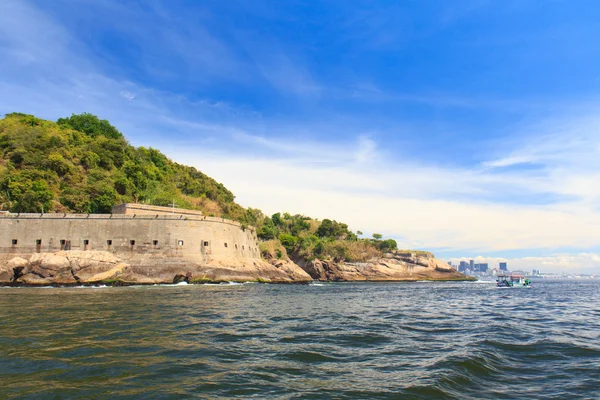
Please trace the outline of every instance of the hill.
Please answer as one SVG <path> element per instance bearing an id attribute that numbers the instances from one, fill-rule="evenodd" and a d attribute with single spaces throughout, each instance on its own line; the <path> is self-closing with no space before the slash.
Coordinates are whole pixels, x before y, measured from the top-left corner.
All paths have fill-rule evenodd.
<path id="1" fill-rule="evenodd" d="M 327 219 L 320 221 L 305 216 L 278 213 L 267 217 L 258 209 L 244 208 L 235 202 L 235 196 L 222 184 L 194 168 L 173 162 L 157 149 L 131 146 L 120 132 L 107 121 L 86 113 L 59 119 L 55 122 L 20 113 L 10 113 L 0 120 L 0 209 L 14 212 L 109 213 L 112 206 L 120 203 L 135 202 L 166 206 L 174 201 L 181 207 L 203 211 L 206 215 L 228 218 L 256 227 L 258 235 L 262 241 L 261 252 L 266 259 L 288 259 L 311 261 L 317 258 L 335 261 L 360 262 L 380 256 L 398 247 L 393 239 L 384 240 L 376 233 L 373 239 L 360 239 L 361 232 L 353 233 L 346 224 Z"/>
<path id="2" fill-rule="evenodd" d="M 0 209 L 16 212 L 57 212 L 108 213 L 113 205 L 124 202 L 140 202 L 166 206 L 175 200 L 180 207 L 202 210 L 207 215 L 221 216 L 237 220 L 244 220 L 245 210 L 234 202 L 234 195 L 221 184 L 192 167 L 181 165 L 170 160 L 156 149 L 131 146 L 119 131 L 108 122 L 89 114 L 74 115 L 54 122 L 40 119 L 28 114 L 13 113 L 0 120 Z"/>

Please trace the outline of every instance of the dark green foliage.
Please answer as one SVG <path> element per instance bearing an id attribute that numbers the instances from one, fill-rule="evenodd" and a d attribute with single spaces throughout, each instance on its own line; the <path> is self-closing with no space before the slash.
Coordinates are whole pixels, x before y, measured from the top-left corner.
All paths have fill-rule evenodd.
<path id="1" fill-rule="evenodd" d="M 327 218 L 321 222 L 302 215 L 292 215 L 288 213 L 277 213 L 269 217 L 264 217 L 262 223 L 257 231 L 259 238 L 265 241 L 277 239 L 292 258 L 310 260 L 317 258 L 354 261 L 364 261 L 373 257 L 380 256 L 382 252 L 392 250 L 396 246 L 395 241 L 391 240 L 376 242 L 366 239 L 358 239 L 357 235 L 349 230 L 347 225 Z"/>
<path id="2" fill-rule="evenodd" d="M 396 240 L 391 239 L 388 239 L 377 242 L 378 248 L 383 252 L 387 252 L 398 249 Z"/>
<path id="3" fill-rule="evenodd" d="M 57 123 L 40 119 L 28 114 L 13 113 L 0 120 L 0 209 L 24 212 L 52 211 L 67 212 L 110 212 L 112 206 L 124 202 L 141 202 L 158 205 L 169 205 L 175 200 L 180 207 L 203 209 L 208 203 L 211 214 L 238 220 L 246 224 L 261 226 L 263 215 L 259 210 L 246 210 L 235 203 L 233 194 L 222 185 L 194 168 L 174 163 L 157 150 L 131 147 L 121 133 L 107 121 L 87 113 L 59 119 Z"/>
<path id="4" fill-rule="evenodd" d="M 299 239 L 295 236 L 286 233 L 282 233 L 279 237 L 281 244 L 285 247 L 289 254 L 290 253 L 295 250 L 297 244 Z"/>
<path id="5" fill-rule="evenodd" d="M 277 230 L 273 222 L 272 218 L 266 217 L 264 217 L 261 229 L 257 229 L 258 235 L 259 238 L 263 240 L 269 240 L 274 239 L 277 235 Z"/>
<path id="6" fill-rule="evenodd" d="M 271 219 L 275 227 L 282 227 L 283 225 L 283 221 L 281 218 L 281 214 L 279 213 L 277 213 L 272 215 Z"/>
<path id="7" fill-rule="evenodd" d="M 318 229 L 316 233 L 318 237 L 325 238 L 331 238 L 340 239 L 345 238 L 349 236 L 353 236 L 354 234 L 348 230 L 348 225 L 327 219 L 324 219 Z"/>
<path id="8" fill-rule="evenodd" d="M 84 113 L 77 115 L 73 114 L 71 117 L 58 119 L 58 125 L 82 132 L 93 138 L 100 136 L 114 139 L 123 138 L 123 135 L 113 126 L 106 120 L 101 120 L 97 117 L 88 113 Z"/>

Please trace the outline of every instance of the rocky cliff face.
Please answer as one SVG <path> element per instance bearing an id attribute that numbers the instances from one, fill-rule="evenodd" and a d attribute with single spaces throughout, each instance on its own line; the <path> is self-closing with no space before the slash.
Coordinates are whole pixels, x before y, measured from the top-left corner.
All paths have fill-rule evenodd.
<path id="1" fill-rule="evenodd" d="M 106 284 L 121 285 L 175 283 L 182 281 L 197 283 L 236 281 L 258 281 L 278 283 L 291 283 L 312 281 L 311 277 L 294 263 L 281 261 L 272 263 L 260 260 L 255 261 L 224 259 L 211 259 L 204 265 L 179 263 L 175 265 L 159 264 L 152 266 L 144 266 L 130 265 L 110 252 L 98 251 L 63 251 L 54 253 L 36 253 L 27 258 L 15 257 L 0 266 L 0 285 L 46 286 L 51 285 L 83 285 Z"/>
<path id="2" fill-rule="evenodd" d="M 326 261 L 318 259 L 311 261 L 298 260 L 298 264 L 315 280 L 328 281 L 406 281 L 429 280 L 474 280 L 476 279 L 460 273 L 444 262 L 434 258 L 432 254 L 419 254 L 395 252 L 386 254 L 383 258 L 374 259 L 361 263 L 357 263 Z"/>
<path id="3" fill-rule="evenodd" d="M 282 283 L 301 283 L 313 280 L 330 281 L 405 281 L 428 280 L 473 280 L 475 279 L 458 272 L 443 262 L 428 254 L 389 253 L 384 257 L 361 263 L 338 262 L 319 260 L 310 261 L 298 260 L 298 264 L 288 260 L 255 260 L 250 262 L 243 260 L 211 258 L 205 265 L 180 263 L 171 265 L 156 263 L 151 266 L 131 265 L 109 252 L 97 251 L 62 251 L 54 253 L 36 253 L 26 258 L 15 257 L 0 265 L 0 285 L 46 286 L 51 285 L 89 285 L 102 284 L 121 285 L 144 284 L 165 284 L 183 281 L 191 283 L 204 283 L 234 281 L 238 282 L 251 281 Z"/>

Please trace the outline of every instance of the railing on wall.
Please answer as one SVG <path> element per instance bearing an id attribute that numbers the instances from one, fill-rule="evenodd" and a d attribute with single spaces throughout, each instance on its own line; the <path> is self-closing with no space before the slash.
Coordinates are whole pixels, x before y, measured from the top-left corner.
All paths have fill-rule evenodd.
<path id="1" fill-rule="evenodd" d="M 155 214 L 157 215 L 141 214 L 81 214 L 59 213 L 6 213 L 0 215 L 0 219 L 71 219 L 75 220 L 92 219 L 98 220 L 103 219 L 134 220 L 157 220 L 198 221 L 204 221 L 221 223 L 235 226 L 241 229 L 248 229 L 255 232 L 254 226 L 244 226 L 239 222 L 222 218 L 206 216 L 177 215 Z"/>

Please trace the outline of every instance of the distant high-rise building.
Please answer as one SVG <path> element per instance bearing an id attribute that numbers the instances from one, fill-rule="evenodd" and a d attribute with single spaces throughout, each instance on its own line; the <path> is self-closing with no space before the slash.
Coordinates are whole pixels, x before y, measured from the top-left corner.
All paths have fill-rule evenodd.
<path id="1" fill-rule="evenodd" d="M 499 265 L 500 270 L 503 271 L 508 271 L 507 267 L 507 263 L 505 262 L 500 262 Z"/>
<path id="2" fill-rule="evenodd" d="M 460 261 L 459 266 L 458 268 L 459 272 L 465 272 L 467 269 L 469 265 L 468 263 L 464 261 Z"/>
<path id="3" fill-rule="evenodd" d="M 469 265 L 470 265 L 470 269 L 473 270 L 474 270 L 474 260 L 470 260 Z"/>
<path id="4" fill-rule="evenodd" d="M 488 263 L 480 263 L 479 266 L 479 271 L 482 272 L 487 272 L 488 268 Z"/>

